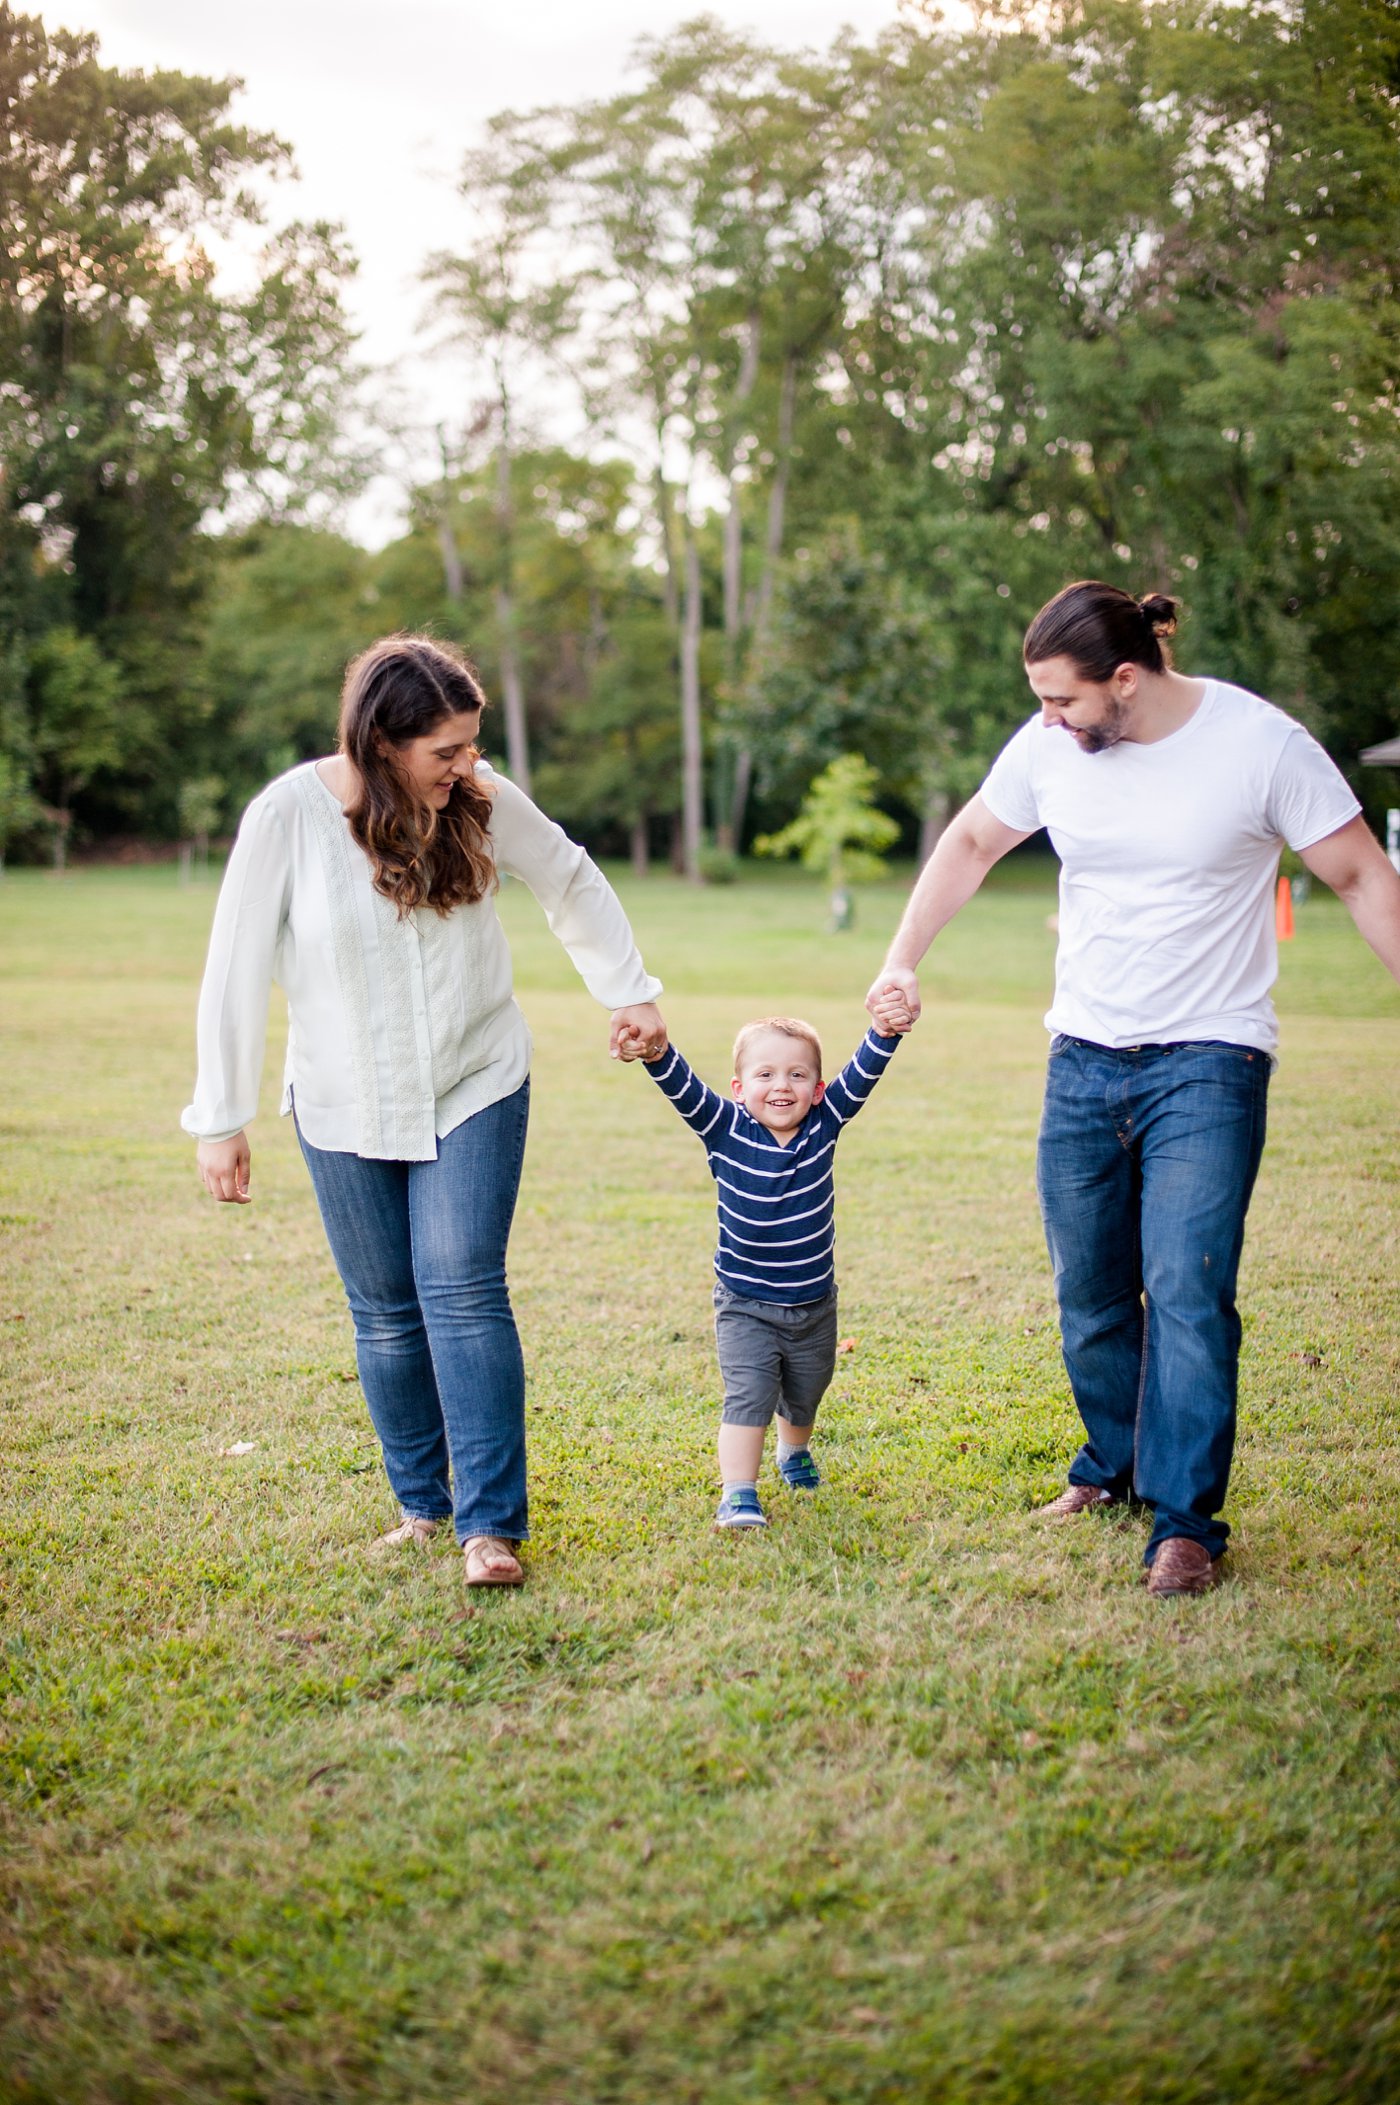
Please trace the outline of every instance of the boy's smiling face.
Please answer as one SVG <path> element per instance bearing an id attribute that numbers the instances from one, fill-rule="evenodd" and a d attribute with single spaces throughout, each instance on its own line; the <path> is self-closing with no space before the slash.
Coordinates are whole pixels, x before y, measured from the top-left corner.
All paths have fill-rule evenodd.
<path id="1" fill-rule="evenodd" d="M 813 1105 L 822 1101 L 825 1091 L 813 1050 L 805 1041 L 775 1030 L 761 1032 L 745 1049 L 741 1072 L 732 1078 L 731 1086 L 734 1098 L 743 1104 L 753 1118 L 784 1144 L 797 1132 Z"/>

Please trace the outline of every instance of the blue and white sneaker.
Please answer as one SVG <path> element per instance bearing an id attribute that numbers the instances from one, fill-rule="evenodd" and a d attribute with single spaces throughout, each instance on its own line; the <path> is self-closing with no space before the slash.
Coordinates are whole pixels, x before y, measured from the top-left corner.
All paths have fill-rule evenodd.
<path id="1" fill-rule="evenodd" d="M 740 1486 L 724 1494 L 717 1509 L 714 1525 L 720 1529 L 766 1527 L 768 1523 L 755 1489 Z"/>
<path id="2" fill-rule="evenodd" d="M 820 1472 L 808 1449 L 802 1448 L 794 1451 L 777 1462 L 777 1466 L 782 1479 L 790 1489 L 805 1491 L 815 1491 L 822 1481 Z"/>

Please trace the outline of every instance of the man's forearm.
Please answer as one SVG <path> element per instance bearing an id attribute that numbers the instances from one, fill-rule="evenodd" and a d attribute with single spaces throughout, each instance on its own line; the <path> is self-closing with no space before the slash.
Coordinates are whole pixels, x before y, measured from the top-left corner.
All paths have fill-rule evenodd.
<path id="1" fill-rule="evenodd" d="M 1400 879 L 1383 855 L 1379 854 L 1367 866 L 1354 885 L 1342 890 L 1342 896 L 1358 930 L 1395 979 L 1400 983 Z"/>
<path id="2" fill-rule="evenodd" d="M 886 958 L 886 969 L 915 971 L 937 934 L 971 898 L 999 856 L 985 851 L 972 839 L 949 830 L 940 841 L 918 879 Z"/>

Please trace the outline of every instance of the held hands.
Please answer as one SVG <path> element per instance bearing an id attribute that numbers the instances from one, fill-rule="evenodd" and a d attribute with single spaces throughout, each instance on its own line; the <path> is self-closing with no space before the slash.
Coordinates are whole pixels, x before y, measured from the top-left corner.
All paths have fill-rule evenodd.
<path id="1" fill-rule="evenodd" d="M 905 968 L 886 968 L 869 990 L 865 1004 L 877 1027 L 885 1035 L 903 1035 L 912 1029 L 921 1012 L 921 1003 L 916 975 Z"/>
<path id="2" fill-rule="evenodd" d="M 659 1010 L 654 1003 L 644 1003 L 621 1008 L 613 1012 L 611 1022 L 610 1049 L 611 1057 L 627 1062 L 658 1059 L 667 1050 L 669 1042 L 666 1026 Z"/>
<path id="3" fill-rule="evenodd" d="M 241 1131 L 229 1138 L 218 1142 L 200 1141 L 197 1150 L 197 1171 L 205 1187 L 214 1198 L 223 1202 L 249 1204 L 250 1148 L 245 1132 Z"/>

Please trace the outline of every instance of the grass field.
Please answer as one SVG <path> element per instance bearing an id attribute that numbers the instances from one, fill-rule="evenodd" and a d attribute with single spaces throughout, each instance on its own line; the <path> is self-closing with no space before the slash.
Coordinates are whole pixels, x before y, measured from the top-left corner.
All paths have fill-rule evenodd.
<path id="1" fill-rule="evenodd" d="M 710 1531 L 715 1383 L 707 1318 L 713 1198 L 700 1150 L 641 1073 L 606 1061 L 605 1026 L 523 893 L 502 899 L 537 1045 L 534 1120 L 511 1271 L 529 1370 L 534 1535 L 522 1594 L 468 1598 L 451 1547 L 379 1561 L 366 1544 L 394 1515 L 354 1375 L 349 1325 L 269 1067 L 250 1209 L 217 1209 L 199 1192 L 177 1118 L 192 1076 L 192 1010 L 213 894 L 159 871 L 8 875 L 0 885 L 5 1546 L 0 2098 L 82 2105 L 370 2100 L 481 2105 L 817 2105 L 1393 2101 L 1400 2093 L 1397 1272 L 1400 998 L 1330 897 L 1307 903 L 1279 988 L 1286 1043 L 1245 1265 L 1246 1360 L 1230 1583 L 1206 1601 L 1151 1604 L 1136 1583 L 1144 1524 L 1115 1514 L 1051 1532 L 1029 1519 L 1077 1446 L 1031 1185 L 1051 960 L 1047 866 L 1018 860 L 967 910 L 929 961 L 926 1019 L 843 1147 L 838 1182 L 845 1357 L 818 1435 L 828 1484 L 801 1506 L 770 1491 L 769 1534 L 734 1542 Z M 902 901 L 895 884 L 864 893 L 856 932 L 828 938 L 818 891 L 782 873 L 695 895 L 666 878 L 624 888 L 678 1043 L 721 1084 L 736 1023 L 775 1006 L 811 1015 L 840 1059 L 863 1028 L 859 999 Z"/>

